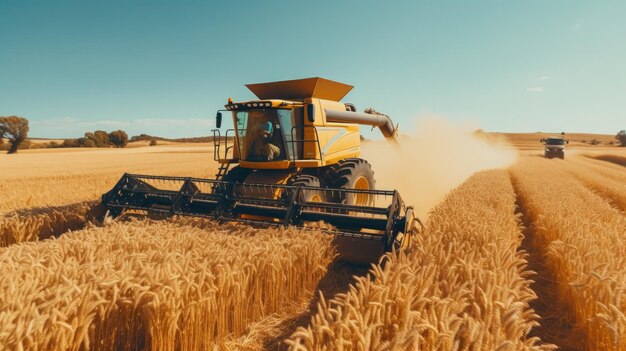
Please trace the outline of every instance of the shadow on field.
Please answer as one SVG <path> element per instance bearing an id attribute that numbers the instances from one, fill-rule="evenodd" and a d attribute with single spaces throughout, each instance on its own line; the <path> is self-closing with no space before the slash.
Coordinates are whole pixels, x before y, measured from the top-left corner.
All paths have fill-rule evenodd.
<path id="1" fill-rule="evenodd" d="M 329 269 L 316 288 L 313 296 L 308 305 L 306 311 L 283 322 L 280 328 L 281 332 L 264 342 L 263 350 L 286 350 L 287 346 L 282 342 L 288 338 L 295 332 L 298 327 L 307 327 L 311 320 L 311 317 L 317 313 L 318 309 L 318 303 L 320 299 L 320 291 L 327 302 L 333 298 L 336 294 L 347 292 L 351 284 L 355 281 L 355 277 L 361 277 L 366 276 L 370 268 L 369 266 L 356 266 L 341 262 L 335 262 Z"/>

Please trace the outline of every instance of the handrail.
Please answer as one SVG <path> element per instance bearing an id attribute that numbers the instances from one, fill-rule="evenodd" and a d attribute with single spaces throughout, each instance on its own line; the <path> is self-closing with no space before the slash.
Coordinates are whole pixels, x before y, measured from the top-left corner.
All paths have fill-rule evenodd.
<path id="1" fill-rule="evenodd" d="M 228 140 L 230 132 L 235 133 L 235 130 L 231 128 L 232 129 L 227 129 L 222 140 L 221 133 L 219 129 L 212 129 L 213 134 L 214 158 L 215 161 L 219 161 L 221 159 L 228 159 L 228 151 L 234 148 L 234 144 L 229 146 Z M 224 144 L 224 157 L 221 157 L 221 145 Z M 234 160 L 234 153 L 232 158 Z"/>
<path id="2" fill-rule="evenodd" d="M 304 160 L 318 160 L 322 163 L 322 154 L 318 131 L 316 127 L 311 125 L 299 125 L 301 126 L 296 125 L 291 128 L 291 140 L 285 142 L 293 144 L 297 143 L 301 143 L 302 149 L 302 158 L 298 158 L 297 155 L 291 155 L 294 156 L 290 158 L 291 162 L 299 159 Z M 316 143 L 318 150 L 319 158 L 304 158 L 304 147 L 306 142 Z M 299 140 L 294 136 L 294 132 L 299 129 L 300 127 L 303 132 L 302 134 L 304 135 L 305 128 L 312 128 L 314 132 L 315 139 L 305 139 Z"/>

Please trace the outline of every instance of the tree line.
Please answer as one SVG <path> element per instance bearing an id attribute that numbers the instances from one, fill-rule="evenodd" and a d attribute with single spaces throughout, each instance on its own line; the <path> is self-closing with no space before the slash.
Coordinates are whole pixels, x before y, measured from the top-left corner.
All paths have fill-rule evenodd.
<path id="1" fill-rule="evenodd" d="M 31 144 L 27 138 L 29 130 L 29 124 L 28 119 L 17 116 L 0 116 L 0 150 L 7 150 L 9 154 L 17 153 L 18 149 L 25 148 L 30 148 Z M 118 130 L 108 133 L 105 131 L 97 130 L 93 132 L 86 132 L 82 138 L 70 139 L 66 139 L 60 144 L 52 141 L 47 147 L 124 147 L 128 144 L 129 140 L 127 133 L 122 130 Z M 156 140 L 171 140 L 169 139 L 156 137 L 145 134 L 141 134 L 130 139 L 133 141 L 146 140 L 150 140 L 150 145 L 156 145 Z M 615 137 L 622 147 L 626 146 L 626 130 L 620 130 Z M 176 141 L 201 142 L 211 141 L 212 137 L 176 139 Z M 4 138 L 8 140 L 8 145 L 5 145 Z"/>
<path id="2" fill-rule="evenodd" d="M 0 150 L 7 150 L 9 154 L 14 154 L 20 149 L 27 149 L 36 146 L 28 139 L 29 125 L 28 119 L 17 116 L 10 116 L 4 117 L 0 116 Z M 70 139 L 65 139 L 61 144 L 53 141 L 43 147 L 117 147 L 119 148 L 127 146 L 129 139 L 127 133 L 122 130 L 118 130 L 108 133 L 101 130 L 97 130 L 93 132 L 86 132 L 82 138 Z M 9 143 L 4 143 L 6 139 Z"/>
<path id="3" fill-rule="evenodd" d="M 122 130 L 118 130 L 108 133 L 105 131 L 97 130 L 93 132 L 86 132 L 82 138 L 72 139 L 65 139 L 61 146 L 62 147 L 119 147 L 117 148 L 125 147 L 128 143 L 129 139 L 127 133 Z"/>

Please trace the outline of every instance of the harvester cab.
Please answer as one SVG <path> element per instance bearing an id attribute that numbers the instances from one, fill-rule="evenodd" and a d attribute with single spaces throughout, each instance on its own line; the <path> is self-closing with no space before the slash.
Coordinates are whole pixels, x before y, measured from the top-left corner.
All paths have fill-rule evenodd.
<path id="1" fill-rule="evenodd" d="M 385 252 L 408 245 L 411 235 L 420 231 L 421 223 L 414 213 L 412 207 L 407 207 L 396 190 L 376 190 L 374 173 L 370 164 L 359 156 L 361 150 L 360 125 L 377 126 L 388 141 L 397 143 L 397 127 L 387 115 L 368 109 L 360 114 L 352 104 L 339 102 L 353 87 L 319 77 L 295 80 L 246 85 L 259 99 L 244 101 L 235 101 L 230 97 L 224 108 L 217 112 L 214 134 L 214 159 L 221 165 L 214 179 L 148 176 L 126 174 L 111 191 L 103 195 L 103 202 L 112 216 L 118 216 L 127 211 L 208 217 L 221 221 L 235 221 L 257 226 L 290 225 L 308 227 L 317 222 L 324 222 L 320 229 L 333 235 L 341 258 L 354 263 L 370 263 L 375 261 Z M 230 114 L 233 126 L 222 133 L 220 129 Z"/>
<path id="2" fill-rule="evenodd" d="M 556 157 L 564 160 L 565 152 L 565 145 L 569 143 L 569 140 L 565 139 L 565 134 L 566 133 L 562 132 L 560 137 L 554 137 L 542 138 L 540 141 L 545 145 L 544 152 L 544 158 L 552 158 Z"/>

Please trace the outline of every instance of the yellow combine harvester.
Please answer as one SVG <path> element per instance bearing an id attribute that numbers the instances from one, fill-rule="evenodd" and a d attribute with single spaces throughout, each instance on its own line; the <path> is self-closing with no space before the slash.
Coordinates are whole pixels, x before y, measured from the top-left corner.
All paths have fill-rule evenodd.
<path id="1" fill-rule="evenodd" d="M 375 261 L 384 252 L 407 245 L 411 235 L 417 232 L 421 226 L 411 207 L 406 207 L 397 191 L 375 190 L 374 172 L 367 161 L 360 158 L 361 144 L 359 125 L 377 126 L 388 141 L 397 144 L 397 128 L 388 116 L 367 108 L 363 113 L 357 112 L 353 104 L 339 102 L 351 90 L 352 86 L 321 78 L 295 80 L 246 85 L 260 100 L 234 102 L 230 97 L 224 110 L 218 111 L 214 133 L 214 156 L 221 166 L 214 180 L 205 179 L 125 174 L 112 190 L 103 195 L 102 202 L 112 216 L 119 216 L 126 211 L 207 217 L 223 221 L 237 221 L 257 225 L 293 225 L 302 226 L 321 221 L 327 223 L 324 230 L 336 236 L 336 243 L 343 258 L 352 262 L 362 263 Z M 224 113 L 231 114 L 234 127 L 222 134 L 220 130 Z"/>

